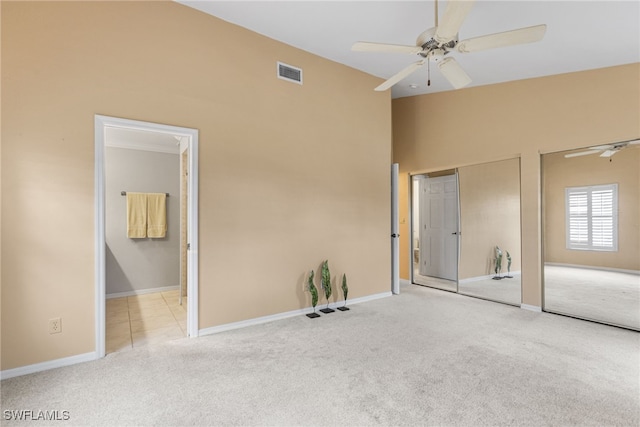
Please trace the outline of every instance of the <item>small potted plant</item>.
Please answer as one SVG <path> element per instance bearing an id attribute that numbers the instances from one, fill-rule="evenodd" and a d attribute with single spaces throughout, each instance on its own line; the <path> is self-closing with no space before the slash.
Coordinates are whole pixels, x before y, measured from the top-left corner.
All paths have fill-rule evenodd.
<path id="1" fill-rule="evenodd" d="M 343 274 L 342 282 L 342 286 L 341 287 L 343 292 L 344 300 L 344 306 L 336 308 L 339 310 L 342 311 L 346 311 L 350 310 L 346 305 L 347 298 L 348 292 L 348 288 L 346 274 Z"/>
<path id="2" fill-rule="evenodd" d="M 507 275 L 503 277 L 508 278 L 513 278 L 513 277 L 510 273 L 511 263 L 512 265 L 512 259 L 510 254 L 509 251 L 505 251 L 508 264 L 507 265 Z"/>
<path id="3" fill-rule="evenodd" d="M 497 246 L 495 248 L 495 267 L 494 271 L 496 275 L 491 278 L 495 280 L 501 280 L 503 277 L 499 274 L 501 274 L 502 264 L 502 260 L 503 254 L 501 249 Z"/>
<path id="4" fill-rule="evenodd" d="M 328 264 L 328 260 L 325 260 L 322 265 L 321 270 L 321 282 L 324 293 L 327 300 L 327 307 L 319 311 L 325 313 L 331 313 L 335 311 L 335 310 L 329 308 L 329 297 L 331 296 L 332 292 L 330 278 L 330 273 Z"/>
<path id="5" fill-rule="evenodd" d="M 309 274 L 308 282 L 307 287 L 312 297 L 313 313 L 306 314 L 307 317 L 312 318 L 316 318 L 321 316 L 316 312 L 316 307 L 318 300 L 318 291 L 314 283 L 314 272 L 312 269 Z"/>

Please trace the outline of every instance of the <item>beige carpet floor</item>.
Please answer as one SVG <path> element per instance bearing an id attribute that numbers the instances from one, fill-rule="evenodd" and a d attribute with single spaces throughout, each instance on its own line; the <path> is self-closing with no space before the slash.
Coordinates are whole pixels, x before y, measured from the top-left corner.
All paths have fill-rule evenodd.
<path id="1" fill-rule="evenodd" d="M 457 281 L 419 275 L 418 268 L 414 266 L 413 282 L 419 285 L 427 286 L 438 289 L 454 292 L 458 292 L 462 294 L 504 303 L 520 306 L 521 302 L 521 279 L 520 274 L 515 274 L 510 278 L 505 278 L 501 280 L 494 280 L 490 278 L 480 280 L 468 281 L 462 281 L 458 285 Z M 506 273 L 501 274 L 506 276 Z"/>
<path id="2" fill-rule="evenodd" d="M 640 275 L 618 272 L 550 265 L 546 265 L 544 269 L 545 287 L 545 310 L 632 328 L 640 331 Z"/>
<path id="3" fill-rule="evenodd" d="M 504 278 L 500 280 L 486 279 L 469 282 L 463 282 L 459 284 L 459 293 L 472 296 L 519 306 L 521 305 L 521 277 L 518 273 L 509 278 Z"/>
<path id="4" fill-rule="evenodd" d="M 544 271 L 544 309 L 547 311 L 634 329 L 640 331 L 640 275 L 629 273 L 553 265 L 546 265 Z M 457 284 L 457 290 L 461 294 L 519 306 L 521 302 L 521 276 L 515 273 L 513 278 L 498 280 L 487 279 Z M 429 277 L 421 276 L 414 272 L 414 282 L 421 285 L 456 292 L 456 282 Z"/>
<path id="5" fill-rule="evenodd" d="M 1 381 L 2 425 L 153 426 L 211 425 L 327 426 L 424 425 L 451 426 L 637 426 L 640 422 L 640 333 L 548 313 L 537 313 L 506 305 L 407 284 L 399 295 L 352 306 L 349 312 L 337 312 L 314 319 L 301 316 L 194 339 L 186 338 L 112 354 L 104 359 Z M 68 410 L 69 421 L 28 422 L 5 419 L 8 410 Z"/>

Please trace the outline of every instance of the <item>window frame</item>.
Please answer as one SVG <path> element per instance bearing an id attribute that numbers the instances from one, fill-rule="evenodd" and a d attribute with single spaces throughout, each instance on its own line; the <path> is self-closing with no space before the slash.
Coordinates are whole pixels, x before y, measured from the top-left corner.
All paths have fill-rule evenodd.
<path id="1" fill-rule="evenodd" d="M 565 187 L 565 221 L 566 249 L 571 250 L 607 252 L 618 252 L 618 183 L 576 187 Z M 612 244 L 610 247 L 598 246 L 593 246 L 593 209 L 592 202 L 594 192 L 600 191 L 612 191 L 612 211 L 611 215 L 612 223 L 612 234 L 611 238 Z M 579 243 L 571 239 L 571 219 L 579 215 L 571 215 L 570 210 L 570 195 L 580 192 L 587 192 L 587 211 L 586 215 L 587 223 L 587 244 Z M 599 217 L 609 218 L 608 215 Z"/>

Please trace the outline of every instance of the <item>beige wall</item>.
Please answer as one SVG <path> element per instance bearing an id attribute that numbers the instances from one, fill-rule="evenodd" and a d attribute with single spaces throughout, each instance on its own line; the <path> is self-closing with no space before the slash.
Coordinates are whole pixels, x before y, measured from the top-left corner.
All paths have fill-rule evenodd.
<path id="1" fill-rule="evenodd" d="M 404 177 L 400 182 L 408 186 L 407 173 L 446 169 L 517 157 L 521 159 L 521 203 L 523 304 L 541 306 L 541 252 L 540 153 L 550 152 L 636 138 L 640 135 L 640 63 L 622 66 L 472 88 L 393 100 L 393 160 L 399 164 Z M 401 262 L 403 278 L 408 278 L 409 249 L 403 250 Z M 409 233 L 406 226 L 401 231 L 401 248 L 409 248 L 409 243 L 405 240 Z M 400 219 L 408 217 L 408 199 L 401 202 Z"/>
<path id="2" fill-rule="evenodd" d="M 621 151 L 610 158 L 604 158 L 594 155 L 569 158 L 564 158 L 564 152 L 542 155 L 544 197 L 544 260 L 548 262 L 605 267 L 629 270 L 640 270 L 640 147 L 633 147 Z M 565 187 L 573 187 L 609 184 L 618 183 L 618 250 L 614 252 L 571 250 L 566 249 Z"/>
<path id="3" fill-rule="evenodd" d="M 460 229 L 462 233 L 460 237 L 460 260 L 458 270 L 459 280 L 494 274 L 495 247 L 499 246 L 503 251 L 502 273 L 507 274 L 507 265 L 506 250 L 512 257 L 511 272 L 521 270 L 520 236 L 520 201 L 519 158 L 501 161 L 462 167 L 458 171 L 460 194 Z"/>
<path id="4" fill-rule="evenodd" d="M 310 306 L 310 297 L 303 292 L 303 275 L 327 258 L 334 276 L 348 273 L 352 298 L 390 291 L 389 222 L 389 168 L 391 157 L 391 103 L 389 93 L 374 92 L 378 79 L 258 35 L 173 2 L 2 2 L 2 370 L 94 351 L 94 114 L 101 114 L 199 129 L 200 312 L 199 327 L 204 328 Z M 277 60 L 304 68 L 304 86 L 275 78 Z M 47 334 L 48 318 L 62 316 L 63 333 L 54 335 Z"/>

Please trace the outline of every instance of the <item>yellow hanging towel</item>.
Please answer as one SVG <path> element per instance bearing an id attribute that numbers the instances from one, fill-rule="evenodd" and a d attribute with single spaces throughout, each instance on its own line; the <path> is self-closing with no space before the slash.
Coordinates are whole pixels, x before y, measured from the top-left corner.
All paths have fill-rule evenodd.
<path id="1" fill-rule="evenodd" d="M 127 238 L 145 238 L 147 235 L 147 195 L 144 193 L 137 193 L 127 192 Z"/>
<path id="2" fill-rule="evenodd" d="M 167 230 L 166 209 L 166 193 L 147 193 L 147 236 L 151 238 L 164 238 Z"/>

